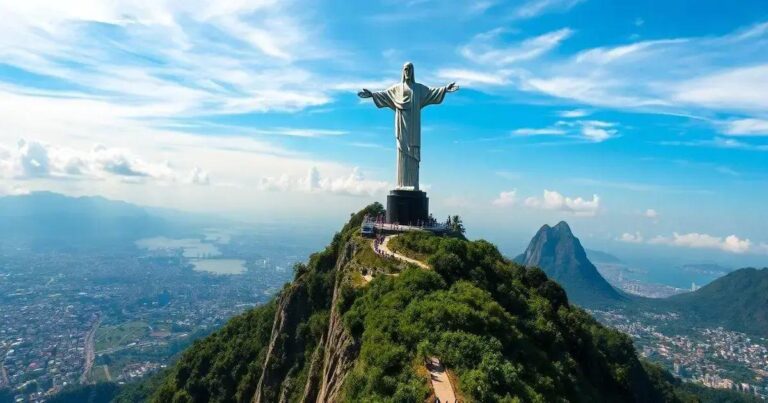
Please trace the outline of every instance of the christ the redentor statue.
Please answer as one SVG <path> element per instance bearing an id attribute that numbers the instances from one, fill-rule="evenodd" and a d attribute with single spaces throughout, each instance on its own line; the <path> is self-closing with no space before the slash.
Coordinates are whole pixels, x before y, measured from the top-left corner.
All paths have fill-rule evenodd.
<path id="1" fill-rule="evenodd" d="M 428 105 L 441 103 L 448 92 L 453 92 L 459 89 L 455 82 L 443 87 L 431 88 L 415 82 L 413 63 L 404 63 L 401 82 L 392 86 L 385 91 L 374 92 L 364 89 L 357 94 L 362 98 L 372 98 L 376 106 L 380 108 L 387 107 L 395 111 L 395 131 L 397 146 L 397 189 L 419 191 L 419 171 L 421 140 L 421 109 Z"/>

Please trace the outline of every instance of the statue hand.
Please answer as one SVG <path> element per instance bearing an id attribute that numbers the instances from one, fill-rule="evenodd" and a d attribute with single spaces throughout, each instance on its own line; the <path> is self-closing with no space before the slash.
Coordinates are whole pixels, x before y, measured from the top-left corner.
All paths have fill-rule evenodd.
<path id="1" fill-rule="evenodd" d="M 356 94 L 361 98 L 368 98 L 372 97 L 373 94 L 367 89 L 362 89 L 361 91 Z"/>
<path id="2" fill-rule="evenodd" d="M 454 92 L 458 90 L 459 90 L 460 87 L 454 82 L 452 82 L 446 87 L 446 91 L 449 92 Z"/>

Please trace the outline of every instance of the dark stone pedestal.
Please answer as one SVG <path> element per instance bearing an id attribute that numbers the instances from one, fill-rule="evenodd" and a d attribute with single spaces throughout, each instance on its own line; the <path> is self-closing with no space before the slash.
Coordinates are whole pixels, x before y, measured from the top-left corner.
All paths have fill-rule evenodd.
<path id="1" fill-rule="evenodd" d="M 418 222 L 427 220 L 429 215 L 428 210 L 428 199 L 425 192 L 408 190 L 391 190 L 387 197 L 386 218 L 388 223 L 397 223 L 403 225 L 417 225 Z"/>

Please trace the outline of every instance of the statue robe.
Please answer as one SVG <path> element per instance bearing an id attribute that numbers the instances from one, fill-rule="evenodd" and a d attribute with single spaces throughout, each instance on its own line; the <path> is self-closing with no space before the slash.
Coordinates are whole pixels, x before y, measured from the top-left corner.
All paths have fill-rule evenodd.
<path id="1" fill-rule="evenodd" d="M 380 108 L 387 107 L 395 111 L 395 131 L 397 146 L 397 189 L 419 190 L 419 172 L 421 137 L 421 126 L 420 122 L 421 108 L 428 105 L 441 103 L 445 96 L 447 87 L 430 88 L 419 83 L 404 81 L 384 91 L 372 92 L 372 97 L 376 106 Z"/>

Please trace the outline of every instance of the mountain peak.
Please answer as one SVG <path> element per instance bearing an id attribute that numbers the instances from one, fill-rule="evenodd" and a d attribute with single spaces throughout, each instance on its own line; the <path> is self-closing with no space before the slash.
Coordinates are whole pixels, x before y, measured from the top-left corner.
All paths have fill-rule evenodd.
<path id="1" fill-rule="evenodd" d="M 622 299 L 621 295 L 601 276 L 595 267 L 589 260 L 584 249 L 578 239 L 573 234 L 567 222 L 561 221 L 553 227 L 545 224 L 532 239 L 524 254 L 517 259 L 518 262 L 530 267 L 539 267 L 564 287 L 570 299 L 581 305 L 593 305 Z"/>
<path id="2" fill-rule="evenodd" d="M 560 231 L 561 232 L 567 233 L 572 235 L 572 232 L 568 224 L 564 221 L 560 221 L 559 223 L 555 225 L 554 229 L 556 229 Z"/>

